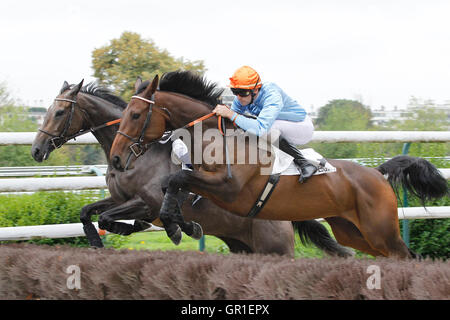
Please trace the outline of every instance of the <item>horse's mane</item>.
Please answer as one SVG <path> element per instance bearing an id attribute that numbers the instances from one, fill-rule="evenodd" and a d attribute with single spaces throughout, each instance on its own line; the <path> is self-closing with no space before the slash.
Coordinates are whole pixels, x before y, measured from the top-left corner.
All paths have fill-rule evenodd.
<path id="1" fill-rule="evenodd" d="M 179 70 L 166 73 L 161 77 L 159 84 L 159 90 L 182 94 L 192 98 L 206 103 L 212 107 L 215 107 L 219 102 L 219 98 L 225 89 L 218 88 L 216 83 L 209 82 L 202 76 L 191 71 L 182 71 Z M 150 81 L 146 81 L 141 84 L 136 93 L 137 94 L 141 93 L 149 85 Z"/>
<path id="2" fill-rule="evenodd" d="M 80 92 L 90 95 L 103 99 L 123 109 L 127 108 L 127 103 L 120 97 L 113 94 L 110 89 L 99 85 L 95 82 L 91 82 L 81 88 Z M 60 94 L 67 90 L 72 88 L 75 84 L 69 84 L 71 85 L 66 85 L 61 89 Z"/>

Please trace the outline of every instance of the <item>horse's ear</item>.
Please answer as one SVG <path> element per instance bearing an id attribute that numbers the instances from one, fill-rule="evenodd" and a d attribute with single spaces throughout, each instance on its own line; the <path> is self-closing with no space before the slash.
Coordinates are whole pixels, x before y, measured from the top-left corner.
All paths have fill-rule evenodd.
<path id="1" fill-rule="evenodd" d="M 70 89 L 70 86 L 68 82 L 66 81 L 65 80 L 60 90 L 60 94 L 67 90 L 69 87 Z"/>
<path id="2" fill-rule="evenodd" d="M 149 86 L 148 85 L 146 89 L 144 92 L 144 96 L 148 98 L 150 98 L 155 92 L 158 86 L 159 81 L 159 77 L 160 76 L 156 75 L 153 80 Z"/>
<path id="3" fill-rule="evenodd" d="M 156 91 L 157 88 L 159 83 L 159 76 L 157 75 L 156 74 L 153 80 L 151 85 L 153 89 L 152 90 L 152 91 Z"/>
<path id="4" fill-rule="evenodd" d="M 73 97 L 76 96 L 82 87 L 84 80 L 83 78 L 80 83 L 76 85 L 70 90 L 69 95 Z"/>
<path id="5" fill-rule="evenodd" d="M 142 83 L 142 79 L 139 75 L 135 83 L 135 84 L 134 88 L 135 86 L 135 91 L 137 94 L 137 92 L 139 88 Z"/>

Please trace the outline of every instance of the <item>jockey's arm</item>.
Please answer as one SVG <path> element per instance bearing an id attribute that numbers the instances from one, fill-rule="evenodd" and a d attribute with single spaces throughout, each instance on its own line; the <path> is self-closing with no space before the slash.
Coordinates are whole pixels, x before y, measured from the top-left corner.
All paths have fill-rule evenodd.
<path id="1" fill-rule="evenodd" d="M 283 106 L 281 94 L 275 92 L 264 100 L 263 106 L 256 119 L 243 116 L 242 114 L 245 108 L 240 108 L 233 104 L 232 108 L 227 112 L 224 110 L 223 116 L 227 116 L 231 120 L 238 126 L 244 130 L 256 135 L 261 136 L 267 133 L 270 129 L 273 123 L 277 118 Z"/>

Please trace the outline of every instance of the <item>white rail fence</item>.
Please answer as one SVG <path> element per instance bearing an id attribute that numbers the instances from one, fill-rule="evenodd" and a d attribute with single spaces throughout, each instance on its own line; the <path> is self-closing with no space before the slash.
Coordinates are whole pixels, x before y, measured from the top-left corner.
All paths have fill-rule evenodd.
<path id="1" fill-rule="evenodd" d="M 315 131 L 313 137 L 312 142 L 325 142 L 329 143 L 346 142 L 426 142 L 450 142 L 450 131 Z M 0 145 L 31 145 L 36 134 L 35 132 L 0 132 Z M 79 137 L 75 140 L 68 141 L 67 144 L 99 144 L 95 138 L 91 133 L 87 134 Z"/>
<path id="2" fill-rule="evenodd" d="M 399 132 L 383 131 L 368 132 L 364 131 L 315 131 L 312 142 L 329 142 L 333 143 L 344 142 L 450 142 L 450 132 L 442 131 L 403 131 Z M 0 179 L 0 192 L 30 192 L 41 191 L 72 190 L 107 189 L 105 178 L 101 176 L 89 176 L 81 177 L 72 177 L 32 178 L 16 178 Z M 81 222 L 71 224 L 13 227 L 6 227 L 0 228 L 0 241 L 7 240 L 23 240 L 37 238 L 60 238 L 84 236 Z M 399 219 L 419 219 L 450 218 L 450 206 L 444 207 L 418 207 L 398 208 Z M 31 145 L 36 134 L 35 132 L 0 132 L 0 145 Z M 87 134 L 74 141 L 69 141 L 68 144 L 94 144 L 98 143 L 93 135 Z M 450 179 L 450 169 L 440 169 L 446 179 Z M 145 231 L 159 231 L 164 229 L 153 226 Z M 133 223 L 133 220 L 123 220 L 127 223 Z"/>

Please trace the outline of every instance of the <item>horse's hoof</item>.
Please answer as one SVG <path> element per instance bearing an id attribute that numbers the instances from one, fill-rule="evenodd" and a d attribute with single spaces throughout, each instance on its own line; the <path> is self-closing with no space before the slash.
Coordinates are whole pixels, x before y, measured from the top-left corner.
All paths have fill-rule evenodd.
<path id="1" fill-rule="evenodd" d="M 139 232 L 147 229 L 151 227 L 151 224 L 141 220 L 135 220 L 133 227 L 133 231 L 131 232 Z"/>
<path id="2" fill-rule="evenodd" d="M 130 224 L 118 222 L 116 222 L 112 225 L 111 230 L 112 232 L 119 235 L 126 236 L 127 236 L 133 233 L 134 226 Z"/>
<path id="3" fill-rule="evenodd" d="M 203 231 L 201 225 L 193 221 L 192 220 L 193 230 L 193 235 L 192 233 L 191 237 L 196 240 L 200 240 L 201 239 L 203 235 Z"/>
<path id="4" fill-rule="evenodd" d="M 179 245 L 181 241 L 182 237 L 182 232 L 180 227 L 177 227 L 177 229 L 172 235 L 168 235 L 171 240 L 175 245 Z"/>

